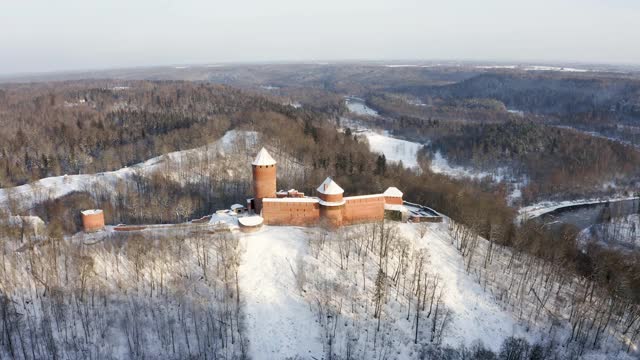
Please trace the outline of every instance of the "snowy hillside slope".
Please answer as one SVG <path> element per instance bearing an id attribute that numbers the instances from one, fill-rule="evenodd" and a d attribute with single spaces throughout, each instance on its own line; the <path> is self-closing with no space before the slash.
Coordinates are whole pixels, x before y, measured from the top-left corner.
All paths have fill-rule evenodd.
<path id="1" fill-rule="evenodd" d="M 412 224 L 402 224 L 401 230 L 405 236 L 415 239 L 417 245 L 429 249 L 432 267 L 436 273 L 440 275 L 445 285 L 444 303 L 452 310 L 452 320 L 448 330 L 449 335 L 444 340 L 445 344 L 455 347 L 461 343 L 469 346 L 473 341 L 481 340 L 491 349 L 497 352 L 505 338 L 509 336 L 523 337 L 532 342 L 539 340 L 540 335 L 537 329 L 527 330 L 527 325 L 521 322 L 509 312 L 502 309 L 490 293 L 486 292 L 470 275 L 465 272 L 465 265 L 462 257 L 454 246 L 446 224 L 431 224 L 427 234 L 421 238 Z"/>
<path id="2" fill-rule="evenodd" d="M 435 347 L 468 348 L 480 343 L 495 352 L 500 351 L 503 341 L 513 336 L 526 339 L 530 344 L 544 344 L 561 356 L 578 354 L 595 359 L 614 358 L 629 359 L 623 339 L 614 324 L 606 333 L 601 333 L 598 347 L 592 349 L 596 327 L 575 331 L 575 312 L 604 314 L 606 302 L 595 299 L 587 307 L 571 297 L 584 293 L 581 280 L 553 277 L 560 273 L 552 267 L 542 268 L 533 260 L 519 255 L 515 260 L 509 249 L 494 245 L 493 258 L 487 263 L 488 242 L 481 238 L 463 255 L 448 219 L 442 224 L 371 224 L 351 226 L 330 233 L 318 228 L 273 227 L 267 225 L 259 232 L 243 236 L 242 242 L 246 250 L 240 270 L 241 289 L 246 299 L 247 324 L 251 350 L 256 359 L 280 358 L 296 355 L 306 358 L 311 354 L 318 359 L 331 357 L 365 359 L 416 359 Z"/>
<path id="3" fill-rule="evenodd" d="M 297 355 L 303 358 L 322 358 L 322 344 L 318 322 L 297 286 L 293 271 L 296 260 L 307 256 L 307 245 L 305 232 L 301 228 L 285 227 L 267 227 L 258 233 L 245 235 L 241 241 L 245 251 L 239 271 L 241 293 L 246 305 L 246 322 L 251 358 L 255 360 L 266 359 L 283 359 Z"/>
<path id="4" fill-rule="evenodd" d="M 387 161 L 394 162 L 402 162 L 405 167 L 412 168 L 418 168 L 417 155 L 418 151 L 422 148 L 422 144 L 394 138 L 385 133 L 381 134 L 370 130 L 358 134 L 362 134 L 368 140 L 371 151 L 385 155 Z"/>
<path id="5" fill-rule="evenodd" d="M 462 258 L 453 245 L 446 224 L 428 224 L 427 234 L 421 239 L 417 224 L 387 225 L 390 238 L 388 254 L 389 262 L 382 266 L 388 276 L 379 326 L 374 314 L 376 294 L 379 282 L 380 259 L 376 254 L 378 246 L 372 238 L 378 236 L 382 230 L 374 224 L 351 227 L 323 240 L 319 233 L 309 238 L 312 256 L 305 258 L 306 297 L 320 319 L 331 318 L 323 323 L 325 341 L 332 338 L 332 344 L 325 343 L 325 351 L 332 351 L 334 355 L 343 356 L 348 352 L 356 358 L 414 359 L 428 345 L 442 345 L 456 347 L 480 341 L 494 351 L 498 351 L 504 339 L 510 336 L 521 336 L 534 343 L 540 336 L 537 329 L 528 330 L 527 326 L 505 310 L 466 273 Z M 417 297 L 415 291 L 416 259 L 421 253 L 426 255 L 425 271 L 428 292 L 425 311 L 421 313 L 418 328 L 418 340 L 415 344 L 415 312 Z"/>

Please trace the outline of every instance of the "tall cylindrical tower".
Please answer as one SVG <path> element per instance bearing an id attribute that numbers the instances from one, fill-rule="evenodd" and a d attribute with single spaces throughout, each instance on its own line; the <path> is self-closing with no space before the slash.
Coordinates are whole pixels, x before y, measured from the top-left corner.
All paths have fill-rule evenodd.
<path id="1" fill-rule="evenodd" d="M 262 209 L 262 198 L 276 198 L 276 162 L 270 155 L 265 148 L 262 148 L 256 157 L 252 164 L 253 181 L 255 204 L 255 212 L 259 214 Z"/>

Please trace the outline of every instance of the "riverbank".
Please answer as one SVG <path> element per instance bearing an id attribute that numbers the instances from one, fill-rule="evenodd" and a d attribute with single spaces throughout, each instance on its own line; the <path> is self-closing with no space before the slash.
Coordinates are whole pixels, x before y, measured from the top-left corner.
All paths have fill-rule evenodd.
<path id="1" fill-rule="evenodd" d="M 555 202 L 553 201 L 546 201 L 523 207 L 518 210 L 518 214 L 515 222 L 520 223 L 563 208 L 567 208 L 579 206 L 591 205 L 615 202 L 634 200 L 640 199 L 638 196 L 620 196 L 608 198 L 587 199 L 571 200 Z"/>

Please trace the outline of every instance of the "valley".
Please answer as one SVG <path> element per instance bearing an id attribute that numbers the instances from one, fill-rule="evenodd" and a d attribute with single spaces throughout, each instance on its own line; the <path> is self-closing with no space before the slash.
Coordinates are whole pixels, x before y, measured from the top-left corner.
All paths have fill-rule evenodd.
<path id="1" fill-rule="evenodd" d="M 441 359 L 502 353 L 507 349 L 520 348 L 558 358 L 635 358 L 639 339 L 636 225 L 637 205 L 636 150 L 626 144 L 557 127 L 554 111 L 569 105 L 554 104 L 541 111 L 538 102 L 478 98 L 465 87 L 484 83 L 493 68 L 397 67 L 362 64 L 185 68 L 158 72 L 165 81 L 129 78 L 132 74 L 109 73 L 109 80 L 70 81 L 53 86 L 1 84 L 0 121 L 7 125 L 0 160 L 0 234 L 4 264 L 1 275 L 3 316 L 2 356 L 25 359 L 43 358 L 48 350 L 63 358 L 191 358 L 278 359 L 282 358 Z M 345 201 L 367 201 L 395 214 L 391 217 L 367 214 L 365 223 L 350 222 L 354 215 L 345 209 L 339 228 L 327 225 L 327 210 L 320 209 L 318 223 L 275 222 L 268 211 L 255 211 L 255 174 L 249 164 L 263 146 L 277 164 L 277 192 L 280 202 L 340 205 L 340 201 L 324 199 L 318 185 L 330 180 L 346 193 Z M 435 209 L 431 224 L 402 213 L 403 200 Z M 106 226 L 97 232 L 87 232 L 80 211 L 101 208 Z M 541 87 L 565 83 L 552 73 L 578 73 L 541 68 L 532 83 Z M 400 204 L 374 202 L 392 187 L 401 192 Z M 170 78 L 189 74 L 190 78 L 231 79 L 224 84 L 185 82 Z M 531 82 L 498 73 L 492 76 L 515 87 Z M 294 206 L 287 216 L 312 209 Z M 332 83 L 328 74 L 352 80 Z M 17 126 L 17 117 L 29 120 Z"/>

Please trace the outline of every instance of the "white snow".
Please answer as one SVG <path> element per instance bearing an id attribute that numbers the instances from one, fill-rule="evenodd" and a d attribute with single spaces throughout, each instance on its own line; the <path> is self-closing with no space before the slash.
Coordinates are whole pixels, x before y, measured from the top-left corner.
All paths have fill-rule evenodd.
<path id="1" fill-rule="evenodd" d="M 476 68 L 481 69 L 516 69 L 517 67 L 517 65 L 481 65 L 479 66 L 475 66 Z"/>
<path id="2" fill-rule="evenodd" d="M 405 213 L 410 211 L 404 205 L 396 204 L 385 204 L 384 207 L 385 210 L 398 211 Z"/>
<path id="3" fill-rule="evenodd" d="M 239 272 L 240 292 L 246 302 L 246 317 L 247 333 L 250 340 L 250 357 L 255 360 L 266 359 L 281 359 L 299 357 L 307 359 L 313 358 L 322 359 L 322 340 L 318 323 L 309 306 L 298 290 L 292 269 L 297 258 L 305 256 L 308 252 L 303 229 L 291 227 L 272 227 L 266 226 L 260 231 L 242 236 L 241 241 L 246 250 Z"/>
<path id="4" fill-rule="evenodd" d="M 238 219 L 239 224 L 245 226 L 255 226 L 259 225 L 263 223 L 263 219 L 261 216 L 255 215 L 254 216 L 250 216 L 240 217 Z"/>
<path id="5" fill-rule="evenodd" d="M 314 203 L 319 202 L 319 199 L 315 197 L 300 197 L 302 198 L 294 197 L 290 197 L 292 198 L 286 197 L 288 198 L 267 198 L 263 199 L 263 202 L 297 202 Z"/>
<path id="6" fill-rule="evenodd" d="M 369 194 L 365 195 L 359 195 L 346 197 L 343 199 L 348 200 L 367 199 L 373 198 L 382 197 L 385 195 L 383 194 Z"/>
<path id="7" fill-rule="evenodd" d="M 574 72 L 586 72 L 590 71 L 586 69 L 581 69 L 569 67 L 548 66 L 540 65 L 531 65 L 533 66 L 528 66 L 524 67 L 525 70 L 530 71 L 553 71 Z"/>
<path id="8" fill-rule="evenodd" d="M 398 188 L 394 187 L 389 187 L 383 194 L 384 196 L 393 197 L 402 197 L 403 195 L 403 194 Z"/>
<path id="9" fill-rule="evenodd" d="M 359 98 L 354 97 L 350 97 L 346 99 L 346 105 L 349 111 L 359 115 L 370 116 L 377 116 L 379 115 L 377 111 L 369 107 L 365 104 L 364 100 Z"/>
<path id="10" fill-rule="evenodd" d="M 569 67 L 554 66 L 544 65 L 478 65 L 474 68 L 481 69 L 519 69 L 527 71 L 551 71 L 574 72 L 587 72 L 592 70 Z"/>
<path id="11" fill-rule="evenodd" d="M 393 68 L 412 67 L 418 67 L 421 65 L 411 64 L 388 64 L 383 66 Z"/>
<path id="12" fill-rule="evenodd" d="M 335 202 L 331 202 L 322 200 L 319 200 L 319 204 L 323 206 L 340 206 L 345 204 L 346 202 L 347 201 L 343 199 L 343 200 Z"/>
<path id="13" fill-rule="evenodd" d="M 320 185 L 317 189 L 318 192 L 322 194 L 329 195 L 336 195 L 344 193 L 344 191 L 336 182 L 331 179 L 331 177 L 327 177 Z"/>
<path id="14" fill-rule="evenodd" d="M 252 164 L 252 165 L 259 166 L 264 166 L 275 165 L 276 161 L 271 156 L 265 148 L 263 147 L 259 152 L 256 157 Z"/>
<path id="15" fill-rule="evenodd" d="M 431 170 L 435 173 L 439 173 L 447 175 L 454 178 L 464 178 L 479 179 L 487 177 L 491 177 L 493 181 L 498 182 L 502 181 L 505 178 L 504 173 L 509 170 L 500 168 L 495 172 L 489 173 L 491 172 L 478 171 L 460 166 L 456 166 L 450 165 L 445 157 L 438 151 L 436 151 L 431 162 Z"/>
<path id="16" fill-rule="evenodd" d="M 381 154 L 384 154 L 387 161 L 396 162 L 402 161 L 404 166 L 410 168 L 418 167 L 417 154 L 423 145 L 415 142 L 399 139 L 389 136 L 386 132 L 382 134 L 369 130 L 359 133 L 367 138 L 371 151 Z"/>
<path id="17" fill-rule="evenodd" d="M 90 210 L 85 210 L 81 212 L 84 215 L 93 215 L 102 213 L 103 211 L 99 209 L 88 209 Z"/>
<path id="18" fill-rule="evenodd" d="M 449 234 L 446 223 L 439 224 L 429 224 L 429 230 L 424 238 L 420 238 L 414 224 L 401 224 L 400 229 L 404 235 L 413 238 L 417 245 L 428 249 L 430 256 L 430 270 L 436 272 L 443 279 L 445 288 L 445 297 L 444 301 L 447 307 L 453 311 L 452 320 L 444 343 L 454 347 L 462 343 L 469 345 L 474 341 L 480 340 L 494 351 L 498 351 L 505 337 L 516 336 L 527 338 L 531 343 L 535 338 L 536 333 L 528 332 L 510 312 L 504 310 L 489 293 L 485 292 L 482 288 L 470 275 L 465 272 L 465 265 L 459 252 L 452 244 L 452 240 Z"/>

